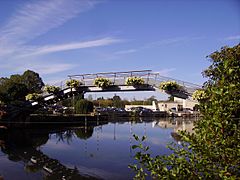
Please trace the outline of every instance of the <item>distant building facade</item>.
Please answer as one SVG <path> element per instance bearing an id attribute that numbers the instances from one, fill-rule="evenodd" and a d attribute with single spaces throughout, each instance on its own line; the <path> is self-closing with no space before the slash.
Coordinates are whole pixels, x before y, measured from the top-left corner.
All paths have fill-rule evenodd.
<path id="1" fill-rule="evenodd" d="M 154 101 L 153 100 L 152 105 L 126 105 L 125 108 L 126 110 L 130 110 L 132 108 L 137 107 L 141 107 L 153 110 L 154 111 L 160 110 L 161 111 L 169 112 L 170 109 L 175 109 L 177 111 L 181 111 L 186 108 L 193 110 L 195 105 L 199 104 L 198 102 L 191 99 L 183 99 L 175 97 L 174 96 L 174 101 L 161 101 L 157 103 Z"/>

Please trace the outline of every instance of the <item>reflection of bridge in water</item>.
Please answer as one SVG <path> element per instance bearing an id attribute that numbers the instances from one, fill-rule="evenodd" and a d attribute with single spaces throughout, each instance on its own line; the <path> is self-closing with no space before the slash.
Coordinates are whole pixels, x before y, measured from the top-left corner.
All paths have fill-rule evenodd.
<path id="1" fill-rule="evenodd" d="M 148 136 L 148 131 L 147 127 L 154 127 L 158 132 L 158 128 L 169 128 L 175 131 L 178 129 L 184 130 L 193 121 L 189 120 L 171 119 L 149 119 L 145 118 L 135 119 L 131 119 L 113 119 L 106 122 L 82 122 L 81 126 L 76 126 L 67 128 L 62 125 L 57 128 L 54 126 L 47 128 L 49 129 L 39 127 L 17 128 L 8 128 L 5 133 L 0 133 L 0 143 L 1 151 L 7 155 L 9 160 L 16 162 L 23 162 L 24 166 L 24 171 L 29 172 L 43 172 L 44 179 L 97 179 L 102 176 L 99 173 L 98 176 L 92 171 L 81 165 L 75 163 L 70 165 L 70 167 L 61 162 L 61 157 L 54 159 L 49 155 L 45 154 L 41 147 L 46 144 L 47 148 L 49 139 L 54 138 L 54 142 L 71 143 L 73 139 L 71 138 L 78 138 L 82 140 L 82 149 L 76 152 L 83 153 L 82 155 L 86 157 L 94 157 L 104 152 L 103 144 L 106 145 L 102 139 L 104 137 L 102 133 L 102 129 L 110 129 L 101 127 L 109 123 L 109 124 L 112 129 L 110 131 L 112 132 L 111 136 L 105 136 L 115 141 L 119 140 L 122 141 L 124 136 L 129 143 L 129 157 L 133 157 L 132 146 L 135 142 L 132 134 L 139 133 L 142 135 Z M 90 149 L 88 145 L 90 141 L 86 140 L 92 137 L 93 135 L 95 143 L 94 150 Z M 124 135 L 121 134 L 122 129 L 117 128 L 123 123 L 124 131 Z M 135 124 L 141 125 L 140 132 L 133 126 Z M 171 135 L 176 141 L 180 141 L 177 136 Z M 159 141 L 161 143 L 161 137 L 157 137 Z"/>
<path id="2" fill-rule="evenodd" d="M 12 129 L 8 129 L 5 134 L 1 133 L 0 136 L 0 146 L 2 152 L 8 155 L 8 159 L 12 161 L 19 161 L 24 162 L 24 170 L 28 172 L 32 172 L 43 171 L 44 179 L 60 179 L 64 180 L 71 179 L 75 180 L 84 179 L 101 179 L 92 175 L 82 174 L 76 167 L 72 168 L 68 167 L 60 162 L 56 159 L 49 157 L 39 150 L 39 147 L 47 143 L 50 134 L 54 133 L 58 136 L 59 140 L 63 140 L 64 135 L 64 138 L 71 137 L 74 133 L 79 138 L 84 139 L 88 138 L 92 135 L 94 126 L 90 126 L 86 127 L 82 126 L 83 127 L 72 128 L 70 129 L 64 128 L 53 130 L 55 129 L 18 129 L 14 128 Z"/>

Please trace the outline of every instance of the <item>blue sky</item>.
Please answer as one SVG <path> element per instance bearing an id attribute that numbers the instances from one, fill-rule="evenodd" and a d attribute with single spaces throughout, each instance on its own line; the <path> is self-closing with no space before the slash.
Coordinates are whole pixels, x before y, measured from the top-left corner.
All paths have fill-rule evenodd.
<path id="1" fill-rule="evenodd" d="M 184 0 L 180 1 L 148 0 L 105 0 L 99 1 L 85 0 L 11 0 L 2 0 L 0 4 L 0 77 L 4 77 L 30 69 L 39 73 L 45 82 L 52 83 L 64 79 L 70 74 L 95 73 L 95 72 L 135 70 L 150 69 L 163 75 L 199 84 L 204 82 L 201 73 L 210 63 L 206 58 L 210 53 L 226 45 L 233 46 L 240 42 L 240 2 L 236 0 L 206 0 L 196 1 Z"/>

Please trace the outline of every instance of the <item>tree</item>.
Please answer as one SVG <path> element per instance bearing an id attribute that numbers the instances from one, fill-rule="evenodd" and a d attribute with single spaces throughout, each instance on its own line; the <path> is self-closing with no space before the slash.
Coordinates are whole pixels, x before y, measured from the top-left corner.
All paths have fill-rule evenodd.
<path id="1" fill-rule="evenodd" d="M 118 96 L 115 94 L 112 99 L 113 101 L 113 106 L 119 108 L 123 108 L 124 106 L 120 97 L 121 96 Z"/>
<path id="2" fill-rule="evenodd" d="M 28 89 L 29 93 L 39 93 L 41 92 L 41 88 L 45 85 L 44 84 L 41 78 L 38 73 L 35 72 L 30 70 L 26 70 L 28 71 L 25 71 L 21 77 L 23 85 L 24 83 Z"/>
<path id="3" fill-rule="evenodd" d="M 89 126 L 85 129 L 86 128 L 80 128 L 75 130 L 74 132 L 78 138 L 82 139 L 86 139 L 85 140 L 90 138 L 91 137 L 92 137 L 94 129 L 93 127 Z"/>
<path id="4" fill-rule="evenodd" d="M 7 77 L 2 84 L 0 86 L 0 100 L 4 102 L 5 103 L 10 103 L 16 101 L 23 101 L 25 100 L 25 96 L 28 94 L 28 90 L 25 84 L 23 84 L 20 82 L 15 82 L 11 79 L 7 79 Z"/>
<path id="5" fill-rule="evenodd" d="M 14 103 L 14 101 L 23 101 L 25 100 L 25 96 L 30 93 L 40 93 L 42 88 L 44 84 L 39 76 L 39 74 L 29 70 L 26 71 L 22 74 L 24 75 L 14 74 L 16 75 L 11 75 L 10 78 L 0 78 L 0 101 L 2 101 L 6 103 Z"/>
<path id="6" fill-rule="evenodd" d="M 90 101 L 83 99 L 79 100 L 75 103 L 75 112 L 81 114 L 86 114 L 92 112 L 93 112 L 93 103 Z"/>
<path id="7" fill-rule="evenodd" d="M 239 91 L 240 87 L 240 44 L 232 48 L 228 47 L 221 48 L 221 51 L 217 51 L 208 56 L 211 60 L 212 64 L 208 69 L 203 72 L 203 75 L 209 79 L 204 85 L 205 98 L 200 100 L 200 109 L 203 116 L 195 125 L 195 132 L 192 134 L 183 131 L 179 133 L 182 140 L 182 147 L 178 146 L 175 144 L 169 148 L 173 150 L 173 154 L 166 156 L 159 156 L 153 157 L 147 152 L 149 147 L 143 147 L 142 142 L 146 138 L 140 139 L 135 135 L 136 140 L 140 141 L 140 145 L 133 146 L 133 148 L 140 148 L 141 151 L 138 152 L 135 157 L 140 162 L 140 166 L 132 165 L 131 168 L 135 170 L 137 178 L 144 179 L 147 175 L 148 171 L 152 177 L 160 179 L 240 179 L 240 124 L 240 95 Z"/>

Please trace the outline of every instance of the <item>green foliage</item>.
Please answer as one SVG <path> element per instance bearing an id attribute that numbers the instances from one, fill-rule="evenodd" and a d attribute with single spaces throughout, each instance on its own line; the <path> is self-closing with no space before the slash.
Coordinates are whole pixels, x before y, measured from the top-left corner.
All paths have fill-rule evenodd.
<path id="1" fill-rule="evenodd" d="M 40 93 L 41 91 L 41 89 L 44 84 L 39 76 L 39 74 L 29 70 L 27 70 L 21 75 L 15 74 L 17 75 L 11 75 L 10 78 L 0 78 L 0 101 L 1 101 L 7 104 L 12 103 L 14 103 L 18 101 L 23 101 L 25 100 L 25 96 L 30 93 Z"/>
<path id="2" fill-rule="evenodd" d="M 192 98 L 195 100 L 201 101 L 206 100 L 207 100 L 207 96 L 204 90 L 197 90 L 192 94 Z"/>
<path id="3" fill-rule="evenodd" d="M 26 85 L 27 88 L 29 93 L 40 93 L 42 88 L 44 85 L 44 84 L 41 78 L 38 73 L 35 72 L 30 70 L 28 70 L 24 72 L 21 76 L 21 82 Z"/>
<path id="4" fill-rule="evenodd" d="M 86 114 L 92 112 L 93 112 L 93 103 L 90 101 L 83 99 L 79 100 L 75 103 L 75 112 L 79 114 Z"/>
<path id="5" fill-rule="evenodd" d="M 15 83 L 10 80 L 7 80 L 0 88 L 0 93 L 1 101 L 7 104 L 12 103 L 14 103 L 16 101 L 24 101 L 25 99 L 25 97 L 28 93 L 29 92 L 26 86 L 26 85 L 19 83 Z"/>
<path id="6" fill-rule="evenodd" d="M 179 133 L 182 140 L 181 146 L 174 144 L 168 147 L 174 152 L 170 155 L 152 157 L 147 151 L 148 147 L 142 146 L 142 142 L 137 138 L 135 139 L 139 141 L 140 145 L 136 145 L 132 147 L 139 150 L 135 156 L 139 163 L 139 165 L 133 165 L 129 166 L 136 172 L 136 178 L 143 179 L 149 174 L 154 179 L 240 179 L 240 122 L 240 95 L 239 91 L 240 87 L 240 44 L 232 48 L 226 47 L 222 48 L 220 52 L 215 52 L 209 56 L 211 58 L 212 64 L 208 69 L 203 72 L 204 76 L 210 78 L 204 85 L 205 92 L 207 99 L 203 101 L 200 101 L 200 109 L 203 116 L 195 125 L 195 132 L 192 134 L 183 131 Z"/>
<path id="7" fill-rule="evenodd" d="M 44 91 L 48 92 L 50 94 L 51 93 L 56 94 L 60 91 L 60 87 L 55 86 L 51 86 L 47 85 L 44 87 Z"/>
<path id="8" fill-rule="evenodd" d="M 28 94 L 25 98 L 27 99 L 26 100 L 32 101 L 36 101 L 41 99 L 42 98 L 41 94 L 35 93 L 31 93 L 32 94 Z"/>
<path id="9" fill-rule="evenodd" d="M 112 83 L 109 79 L 105 78 L 103 78 L 99 77 L 101 78 L 96 78 L 94 81 L 94 85 L 101 88 L 107 88 L 111 86 L 112 84 Z"/>
<path id="10" fill-rule="evenodd" d="M 71 88 L 77 88 L 81 86 L 82 84 L 83 83 L 78 80 L 72 79 L 67 81 L 66 82 L 66 86 L 70 87 Z"/>
<path id="11" fill-rule="evenodd" d="M 178 84 L 177 83 L 176 81 L 165 81 L 167 82 L 162 82 L 159 87 L 160 89 L 171 92 L 172 91 L 180 90 L 181 88 L 182 87 Z"/>
<path id="12" fill-rule="evenodd" d="M 125 84 L 129 86 L 133 86 L 144 85 L 145 83 L 144 79 L 140 77 L 128 77 L 125 83 Z"/>

